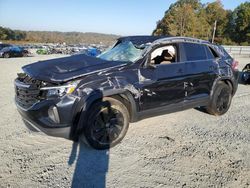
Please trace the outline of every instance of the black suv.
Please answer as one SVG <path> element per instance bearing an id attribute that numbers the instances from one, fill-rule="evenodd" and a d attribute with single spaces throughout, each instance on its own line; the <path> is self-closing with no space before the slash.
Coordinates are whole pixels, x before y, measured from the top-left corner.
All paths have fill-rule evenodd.
<path id="1" fill-rule="evenodd" d="M 41 131 L 48 135 L 62 137 L 74 140 L 82 139 L 96 149 L 104 149 L 114 146 L 122 140 L 126 133 L 130 122 L 135 122 L 145 118 L 196 107 L 204 107 L 208 113 L 215 115 L 221 115 L 227 112 L 230 106 L 232 98 L 238 87 L 238 62 L 232 59 L 228 53 L 220 46 L 204 41 L 192 38 L 178 37 L 133 36 L 120 38 L 112 48 L 96 57 L 92 57 L 81 54 L 62 58 L 37 62 L 23 67 L 24 73 L 20 73 L 15 81 L 16 95 L 15 99 L 17 107 L 26 125 L 31 129 Z"/>

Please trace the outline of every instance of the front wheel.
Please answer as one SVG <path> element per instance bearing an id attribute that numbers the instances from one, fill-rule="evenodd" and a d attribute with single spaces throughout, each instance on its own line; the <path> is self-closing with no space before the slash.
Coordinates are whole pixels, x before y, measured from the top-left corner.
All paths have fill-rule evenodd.
<path id="1" fill-rule="evenodd" d="M 232 96 L 232 91 L 231 87 L 227 85 L 227 84 L 223 82 L 219 82 L 215 88 L 214 91 L 212 98 L 209 104 L 206 108 L 207 112 L 210 114 L 218 116 L 225 114 L 228 110 L 231 104 Z"/>
<path id="2" fill-rule="evenodd" d="M 87 124 L 84 130 L 84 135 L 89 145 L 96 149 L 107 149 L 114 146 L 120 142 L 124 137 L 128 129 L 129 123 L 129 113 L 125 105 L 120 101 L 113 98 L 104 98 L 103 100 L 96 103 L 90 108 L 87 120 Z"/>

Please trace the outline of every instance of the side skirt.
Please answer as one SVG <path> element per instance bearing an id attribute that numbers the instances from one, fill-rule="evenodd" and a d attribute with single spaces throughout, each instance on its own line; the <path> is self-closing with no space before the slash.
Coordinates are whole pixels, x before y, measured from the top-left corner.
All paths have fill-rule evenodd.
<path id="1" fill-rule="evenodd" d="M 163 115 L 176 112 L 185 110 L 197 107 L 203 106 L 207 106 L 209 103 L 210 98 L 208 97 L 204 97 L 193 100 L 184 100 L 184 101 L 179 103 L 173 104 L 167 106 L 161 107 L 156 108 L 143 111 L 139 112 L 138 113 L 137 119 L 138 121 L 144 119 L 157 116 Z"/>

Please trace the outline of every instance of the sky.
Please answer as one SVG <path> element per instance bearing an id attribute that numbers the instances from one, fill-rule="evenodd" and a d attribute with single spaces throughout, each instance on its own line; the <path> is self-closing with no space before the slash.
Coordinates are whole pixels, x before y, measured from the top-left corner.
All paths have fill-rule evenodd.
<path id="1" fill-rule="evenodd" d="M 7 27 L 13 29 L 47 31 L 68 31 L 91 32 L 122 35 L 150 35 L 156 26 L 156 22 L 162 18 L 165 12 L 175 0 L 96 0 L 37 0 L 0 0 L 0 26 Z M 242 3 L 250 0 L 222 0 L 224 7 L 232 10 Z M 201 0 L 202 3 L 213 2 L 213 0 Z"/>

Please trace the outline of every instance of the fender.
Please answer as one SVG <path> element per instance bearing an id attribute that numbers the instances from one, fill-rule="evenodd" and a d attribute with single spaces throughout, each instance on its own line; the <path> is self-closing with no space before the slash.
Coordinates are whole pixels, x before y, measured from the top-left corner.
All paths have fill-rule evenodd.
<path id="1" fill-rule="evenodd" d="M 101 100 L 105 97 L 113 96 L 118 95 L 124 99 L 128 101 L 130 116 L 130 122 L 133 122 L 138 121 L 138 112 L 139 106 L 138 106 L 140 94 L 140 91 L 135 88 L 134 87 L 134 86 L 125 81 L 126 80 L 122 77 L 118 78 L 117 77 L 113 78 L 108 78 L 100 83 L 100 79 L 96 82 L 92 82 L 89 84 L 84 84 L 84 87 L 79 87 L 78 92 L 78 94 L 81 94 L 80 98 L 81 98 L 78 103 L 74 114 L 79 114 L 77 115 L 76 116 L 75 121 L 71 129 L 70 138 L 74 140 L 78 140 L 77 139 L 82 132 L 85 124 L 86 123 L 86 119 L 87 113 L 90 108 L 92 104 L 99 100 Z M 99 88 L 95 87 L 97 86 L 102 86 Z"/>

